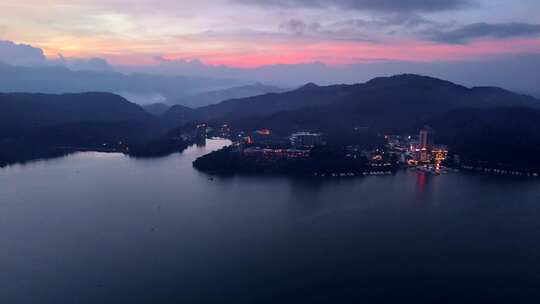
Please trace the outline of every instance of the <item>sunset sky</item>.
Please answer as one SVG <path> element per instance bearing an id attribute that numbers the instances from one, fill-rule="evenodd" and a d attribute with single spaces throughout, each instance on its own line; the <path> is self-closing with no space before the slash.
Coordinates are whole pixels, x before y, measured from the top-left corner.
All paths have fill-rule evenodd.
<path id="1" fill-rule="evenodd" d="M 0 4 L 0 39 L 42 48 L 48 58 L 55 58 L 59 55 L 82 58 L 101 57 L 114 64 L 129 64 L 146 65 L 165 60 L 181 59 L 188 60 L 198 59 L 207 64 L 241 67 L 256 67 L 272 64 L 289 64 L 319 62 L 334 65 L 392 60 L 421 62 L 463 60 L 517 54 L 540 54 L 540 0 L 359 0 L 202 0 L 198 1 L 170 0 L 3 0 Z"/>

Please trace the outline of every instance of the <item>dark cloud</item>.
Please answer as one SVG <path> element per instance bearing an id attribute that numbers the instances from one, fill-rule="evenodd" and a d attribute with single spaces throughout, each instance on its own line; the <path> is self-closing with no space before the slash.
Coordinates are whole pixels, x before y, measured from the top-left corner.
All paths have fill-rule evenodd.
<path id="1" fill-rule="evenodd" d="M 361 41 L 374 43 L 378 43 L 378 41 L 373 39 L 369 39 L 365 33 L 362 27 L 346 23 L 342 24 L 336 23 L 325 25 L 315 22 L 308 23 L 300 19 L 290 19 L 280 23 L 279 27 L 280 31 L 289 35 L 301 36 L 306 39 L 312 38 L 315 39 L 343 41 Z"/>
<path id="2" fill-rule="evenodd" d="M 516 23 L 493 24 L 485 23 L 476 23 L 468 25 L 449 31 L 428 31 L 424 33 L 427 37 L 429 39 L 433 41 L 456 44 L 466 43 L 473 40 L 483 38 L 489 38 L 502 39 L 523 36 L 532 36 L 540 34 L 540 24 Z"/>
<path id="3" fill-rule="evenodd" d="M 280 24 L 280 29 L 288 33 L 291 33 L 297 35 L 302 35 L 309 31 L 315 32 L 319 30 L 321 26 L 320 25 L 319 23 L 314 23 L 308 24 L 302 20 L 298 19 L 292 19 L 285 21 Z"/>
<path id="4" fill-rule="evenodd" d="M 379 40 L 369 35 L 370 31 L 377 30 L 375 31 L 383 30 L 395 33 L 402 31 L 412 31 L 415 33 L 422 29 L 426 30 L 428 29 L 432 30 L 437 29 L 448 28 L 448 24 L 439 23 L 425 18 L 415 13 L 388 14 L 370 19 L 349 19 L 330 23 L 308 22 L 301 19 L 289 19 L 284 21 L 279 24 L 279 29 L 281 33 L 309 38 L 328 40 L 351 41 L 361 41 L 375 43 L 380 43 Z"/>
<path id="5" fill-rule="evenodd" d="M 416 14 L 390 14 L 377 19 L 368 20 L 364 19 L 350 19 L 336 22 L 330 25 L 331 26 L 337 28 L 345 28 L 368 29 L 383 29 L 391 27 L 414 28 L 425 26 L 429 26 L 431 28 L 442 27 L 444 24 L 433 21 Z"/>
<path id="6" fill-rule="evenodd" d="M 367 10 L 386 12 L 431 12 L 458 9 L 471 5 L 472 0 L 233 0 L 233 1 L 247 4 L 284 7 L 326 8 L 332 7 L 336 7 L 344 9 Z"/>
<path id="7" fill-rule="evenodd" d="M 425 18 L 425 17 L 415 14 L 394 14 L 379 21 L 379 24 L 386 26 L 401 26 L 410 28 L 414 27 L 425 26 L 429 25 L 430 26 L 436 26 L 441 24 L 439 23 Z"/>
<path id="8" fill-rule="evenodd" d="M 47 60 L 42 50 L 38 48 L 33 47 L 29 45 L 19 44 L 14 43 L 10 41 L 0 41 L 0 62 L 2 62 L 13 65 L 28 66 L 38 66 L 47 64 Z"/>

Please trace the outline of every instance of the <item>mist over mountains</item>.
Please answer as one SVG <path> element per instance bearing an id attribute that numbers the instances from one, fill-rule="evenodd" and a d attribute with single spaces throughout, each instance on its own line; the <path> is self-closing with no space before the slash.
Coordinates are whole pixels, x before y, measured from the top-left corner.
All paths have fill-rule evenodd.
<path id="1" fill-rule="evenodd" d="M 259 83 L 254 83 L 256 84 L 241 86 L 237 86 L 225 89 L 205 92 L 200 93 L 182 98 L 176 101 L 175 104 L 179 104 L 191 108 L 196 108 L 218 103 L 226 100 L 243 98 L 267 94 L 270 93 L 281 93 L 289 90 L 274 86 L 270 86 Z"/>
<path id="2" fill-rule="evenodd" d="M 462 60 L 426 62 L 419 61 L 415 62 L 407 61 L 384 60 L 334 66 L 329 66 L 321 62 L 267 65 L 254 68 L 236 68 L 225 66 L 208 65 L 198 60 L 174 60 L 160 61 L 157 65 L 143 66 L 118 66 L 119 70 L 129 72 L 141 71 L 158 75 L 196 75 L 202 77 L 212 77 L 229 78 L 252 82 L 256 81 L 280 87 L 298 87 L 310 81 L 321 85 L 344 84 L 353 84 L 367 81 L 378 76 L 389 76 L 406 73 L 428 75 L 469 86 L 495 86 L 526 94 L 534 95 L 540 98 L 540 71 L 534 67 L 540 66 L 540 54 L 518 54 L 510 55 Z"/>
<path id="3" fill-rule="evenodd" d="M 156 97 L 171 101 L 204 91 L 236 85 L 236 80 L 226 79 L 179 76 L 163 76 L 143 74 L 132 74 L 128 75 L 117 72 L 91 71 L 84 70 L 76 71 L 60 66 L 26 67 L 9 65 L 0 63 L 0 92 L 22 92 L 55 94 L 88 92 L 95 91 L 119 93 L 129 97 L 133 97 L 142 103 L 154 103 Z"/>
<path id="4" fill-rule="evenodd" d="M 158 103 L 169 104 L 181 104 L 192 107 L 197 107 L 217 103 L 223 100 L 253 96 L 271 92 L 284 92 L 282 88 L 225 77 L 220 79 L 214 75 L 202 76 L 189 76 L 185 76 L 179 72 L 171 74 L 140 73 L 136 70 L 128 72 L 120 72 L 105 60 L 100 58 L 83 59 L 79 58 L 68 58 L 59 54 L 57 59 L 48 59 L 41 48 L 0 40 L 0 92 L 21 92 L 54 94 L 91 92 L 95 91 L 116 93 L 138 104 L 145 105 Z"/>
<path id="5" fill-rule="evenodd" d="M 540 66 L 540 55 L 533 53 L 511 54 L 462 60 L 422 62 L 388 60 L 370 61 L 362 63 L 329 66 L 320 62 L 268 65 L 250 68 L 238 68 L 222 65 L 214 65 L 206 64 L 200 60 L 166 59 L 160 56 L 154 56 L 155 63 L 147 65 L 127 64 L 111 64 L 102 58 L 71 58 L 58 54 L 57 58 L 46 58 L 42 49 L 33 46 L 14 43 L 10 41 L 0 41 L 0 63 L 30 68 L 62 67 L 74 72 L 96 72 L 92 78 L 75 75 L 67 75 L 74 78 L 65 84 L 57 83 L 57 88 L 51 83 L 46 85 L 34 78 L 29 84 L 12 83 L 14 86 L 3 85 L 0 90 L 12 92 L 20 88 L 29 89 L 33 92 L 59 93 L 76 92 L 81 89 L 88 91 L 107 91 L 131 95 L 145 101 L 147 96 L 161 95 L 169 104 L 185 98 L 187 104 L 192 105 L 187 96 L 209 91 L 222 90 L 237 86 L 250 85 L 256 82 L 283 88 L 295 88 L 311 81 L 325 86 L 340 83 L 351 84 L 367 81 L 375 77 L 409 73 L 427 75 L 456 82 L 469 86 L 495 86 L 540 97 L 540 71 L 534 67 Z M 126 80 L 118 80 L 106 86 L 102 82 L 94 82 L 102 75 L 98 73 L 112 74 L 119 78 L 127 78 L 133 85 L 124 84 Z M 0 77 L 2 81 L 9 80 L 9 74 L 2 73 Z M 67 78 L 52 75 L 53 79 L 60 80 Z M 111 79 L 111 75 L 104 75 L 103 80 Z M 78 85 L 71 84 L 80 77 Z M 159 102 L 154 99 L 143 103 Z M 237 98 L 246 96 L 230 96 L 227 98 Z M 172 83 L 176 83 L 176 89 Z"/>

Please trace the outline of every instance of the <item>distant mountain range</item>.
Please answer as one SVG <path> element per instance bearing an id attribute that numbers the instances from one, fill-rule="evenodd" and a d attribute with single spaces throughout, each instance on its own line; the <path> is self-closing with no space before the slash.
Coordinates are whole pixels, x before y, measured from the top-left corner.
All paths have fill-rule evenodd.
<path id="1" fill-rule="evenodd" d="M 14 66 L 0 63 L 0 92 L 18 92 L 55 94 L 91 92 L 119 92 L 131 96 L 141 95 L 142 102 L 148 95 L 156 95 L 161 96 L 170 102 L 183 97 L 214 89 L 233 86 L 238 84 L 237 80 L 225 79 L 181 76 L 162 76 L 146 74 L 124 74 L 112 71 L 73 71 L 67 68 L 58 66 L 50 67 L 28 67 Z"/>
<path id="2" fill-rule="evenodd" d="M 265 128 L 271 129 L 275 135 L 286 136 L 296 131 L 315 131 L 324 133 L 328 141 L 337 144 L 365 144 L 377 134 L 416 134 L 420 128 L 427 124 L 436 129 L 436 142 L 449 145 L 452 152 L 460 155 L 463 162 L 471 165 L 521 169 L 525 171 L 540 170 L 540 160 L 536 157 L 540 152 L 540 100 L 494 87 L 477 87 L 469 88 L 439 79 L 415 75 L 400 75 L 391 77 L 377 78 L 362 84 L 350 85 L 318 86 L 314 84 L 308 84 L 296 90 L 279 94 L 269 94 L 248 98 L 231 100 L 194 110 L 181 107 L 172 107 L 161 118 L 171 126 L 192 121 L 204 121 L 216 126 L 226 122 L 236 131 L 249 131 Z"/>
<path id="3" fill-rule="evenodd" d="M 470 108 L 521 107 L 540 108 L 540 101 L 532 97 L 514 93 L 499 88 L 487 87 L 468 88 L 446 81 L 418 75 L 400 75 L 391 77 L 377 78 L 363 84 L 349 85 L 318 86 L 314 84 L 308 84 L 298 89 L 282 93 L 271 93 L 245 98 L 227 100 L 219 103 L 194 109 L 179 105 L 169 107 L 164 104 L 145 105 L 145 109 L 117 95 L 104 93 L 59 94 L 61 95 L 18 93 L 0 94 L 0 124 L 51 124 L 85 122 L 89 121 L 112 122 L 124 121 L 161 123 L 169 127 L 177 127 L 190 122 L 236 122 L 246 128 L 271 127 L 288 132 L 298 129 L 321 129 L 327 127 L 339 127 L 364 126 L 382 130 L 400 129 L 414 127 L 420 122 L 435 115 L 457 109 Z"/>
<path id="4" fill-rule="evenodd" d="M 441 143 L 446 143 L 467 160 L 482 160 L 522 166 L 539 163 L 536 158 L 540 148 L 540 100 L 495 87 L 479 87 L 469 88 L 439 79 L 408 74 L 374 79 L 363 84 L 349 85 L 318 86 L 312 83 L 291 91 L 234 99 L 194 109 L 179 105 L 168 108 L 166 104 L 156 104 L 142 107 L 114 94 L 100 93 L 63 94 L 59 95 L 19 93 L 0 94 L 0 163 L 42 157 L 44 152 L 59 146 L 74 146 L 92 149 L 106 147 L 125 149 L 128 141 L 129 147 L 139 155 L 165 154 L 183 147 L 183 143 L 171 141 L 167 134 L 179 134 L 171 130 L 190 123 L 205 122 L 215 125 L 227 123 L 236 131 L 250 131 L 267 127 L 277 135 L 286 136 L 293 132 L 306 130 L 323 132 L 330 139 L 349 145 L 363 136 L 367 138 L 386 133 L 414 134 L 426 123 L 434 128 Z"/>
<path id="5" fill-rule="evenodd" d="M 140 107 L 115 94 L 107 93 L 88 93 L 55 95 L 49 94 L 15 93 L 0 94 L 0 118 L 1 124 L 22 124 L 45 125 L 94 121 L 105 122 L 151 122 L 154 118 Z"/>
<path id="6" fill-rule="evenodd" d="M 269 86 L 259 83 L 251 85 L 237 86 L 225 89 L 205 92 L 182 98 L 174 103 L 192 108 L 196 108 L 218 103 L 226 100 L 243 98 L 261 95 L 269 93 L 281 93 L 288 90 L 273 86 Z"/>
<path id="7" fill-rule="evenodd" d="M 390 77 L 376 78 L 363 84 L 349 85 L 318 86 L 314 84 L 308 84 L 298 89 L 283 93 L 275 93 L 240 99 L 234 99 L 192 110 L 184 107 L 174 106 L 162 115 L 162 119 L 169 126 L 180 125 L 192 121 L 219 121 L 237 124 L 239 128 L 251 129 L 265 127 L 281 130 L 285 133 L 302 129 L 328 129 L 349 128 L 353 126 L 365 126 L 388 131 L 410 129 L 419 122 L 435 114 L 459 108 L 479 108 L 521 106 L 526 107 L 540 107 L 540 101 L 532 97 L 514 93 L 499 88 L 485 87 L 469 88 L 439 79 L 416 75 L 406 74 Z"/>
<path id="8" fill-rule="evenodd" d="M 71 151 L 82 149 L 116 151 L 124 151 L 128 146 L 134 151 L 142 150 L 141 154 L 146 153 L 146 149 L 138 149 L 141 143 L 160 139 L 160 145 L 163 145 L 162 137 L 163 131 L 156 117 L 148 113 L 139 106 L 128 101 L 120 96 L 108 93 L 88 93 L 55 95 L 51 94 L 11 93 L 0 95 L 0 165 L 39 158 L 58 156 Z"/>

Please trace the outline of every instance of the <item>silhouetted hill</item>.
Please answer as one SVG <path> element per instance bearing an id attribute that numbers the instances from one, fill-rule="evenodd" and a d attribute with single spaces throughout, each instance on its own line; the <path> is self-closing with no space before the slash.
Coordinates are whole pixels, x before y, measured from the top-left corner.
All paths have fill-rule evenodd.
<path id="1" fill-rule="evenodd" d="M 161 127 L 157 118 L 148 113 L 139 106 L 128 101 L 120 96 L 108 93 L 89 93 L 56 95 L 20 93 L 0 94 L 0 166 L 9 163 L 56 156 L 80 150 L 92 150 L 118 152 L 140 156 L 151 156 L 180 151 L 186 147 L 186 143 L 170 136 Z"/>
<path id="2" fill-rule="evenodd" d="M 454 109 L 466 107 L 522 106 L 539 107 L 540 101 L 531 97 L 496 88 L 469 88 L 446 81 L 424 76 L 407 74 L 388 77 L 376 78 L 363 84 L 349 85 L 318 86 L 314 84 L 309 84 L 293 91 L 277 94 L 267 94 L 248 98 L 228 100 L 218 104 L 200 108 L 188 112 L 179 110 L 180 115 L 175 116 L 173 108 L 163 116 L 170 126 L 193 121 L 210 121 L 239 122 L 247 129 L 250 120 L 259 125 L 267 121 L 269 126 L 292 129 L 326 125 L 331 126 L 367 126 L 385 130 L 392 130 L 411 127 L 415 122 L 428 118 L 432 115 Z"/>
<path id="3" fill-rule="evenodd" d="M 56 95 L 44 94 L 16 93 L 0 94 L 0 121 L 4 124 L 52 124 L 69 123 L 89 121 L 106 122 L 152 122 L 154 118 L 137 105 L 132 103 L 117 95 L 106 93 L 89 93 Z"/>
<path id="4" fill-rule="evenodd" d="M 477 96 L 483 99 L 485 103 L 494 106 L 506 106 L 509 99 L 510 100 L 515 100 L 514 105 L 525 106 L 536 106 L 539 101 L 537 98 L 526 95 L 515 93 L 501 88 L 495 87 L 473 87 L 471 90 L 473 95 Z"/>
<path id="5" fill-rule="evenodd" d="M 297 89 L 297 91 L 305 91 L 316 90 L 320 88 L 321 87 L 314 83 L 309 83 Z"/>
<path id="6" fill-rule="evenodd" d="M 226 100 L 243 98 L 261 95 L 269 93 L 280 93 L 288 90 L 279 87 L 269 86 L 258 83 L 257 84 L 242 86 L 238 86 L 226 89 L 204 92 L 183 98 L 177 101 L 176 103 L 187 107 L 196 108 L 218 103 Z"/>
<path id="7" fill-rule="evenodd" d="M 462 89 L 467 89 L 466 87 L 444 80 L 436 78 L 421 75 L 411 74 L 403 74 L 386 77 L 377 77 L 365 83 L 364 86 L 371 89 L 391 88 L 400 87 L 411 87 L 438 88 L 451 88 L 459 90 Z"/>
<path id="8" fill-rule="evenodd" d="M 174 105 L 161 115 L 160 118 L 161 123 L 168 128 L 173 128 L 184 125 L 184 124 L 202 119 L 202 116 L 193 109 L 180 105 Z"/>
<path id="9" fill-rule="evenodd" d="M 227 100 L 218 104 L 206 106 L 188 111 L 183 110 L 179 111 L 176 106 L 171 108 L 163 117 L 164 121 L 169 125 L 173 125 L 178 126 L 185 123 L 200 120 L 208 121 L 221 118 L 234 119 L 256 116 L 265 116 L 284 111 L 287 111 L 328 104 L 336 102 L 351 93 L 354 86 L 338 85 L 334 86 L 327 86 L 312 90 L 306 90 L 302 88 L 284 93 L 271 93 L 247 98 Z"/>

